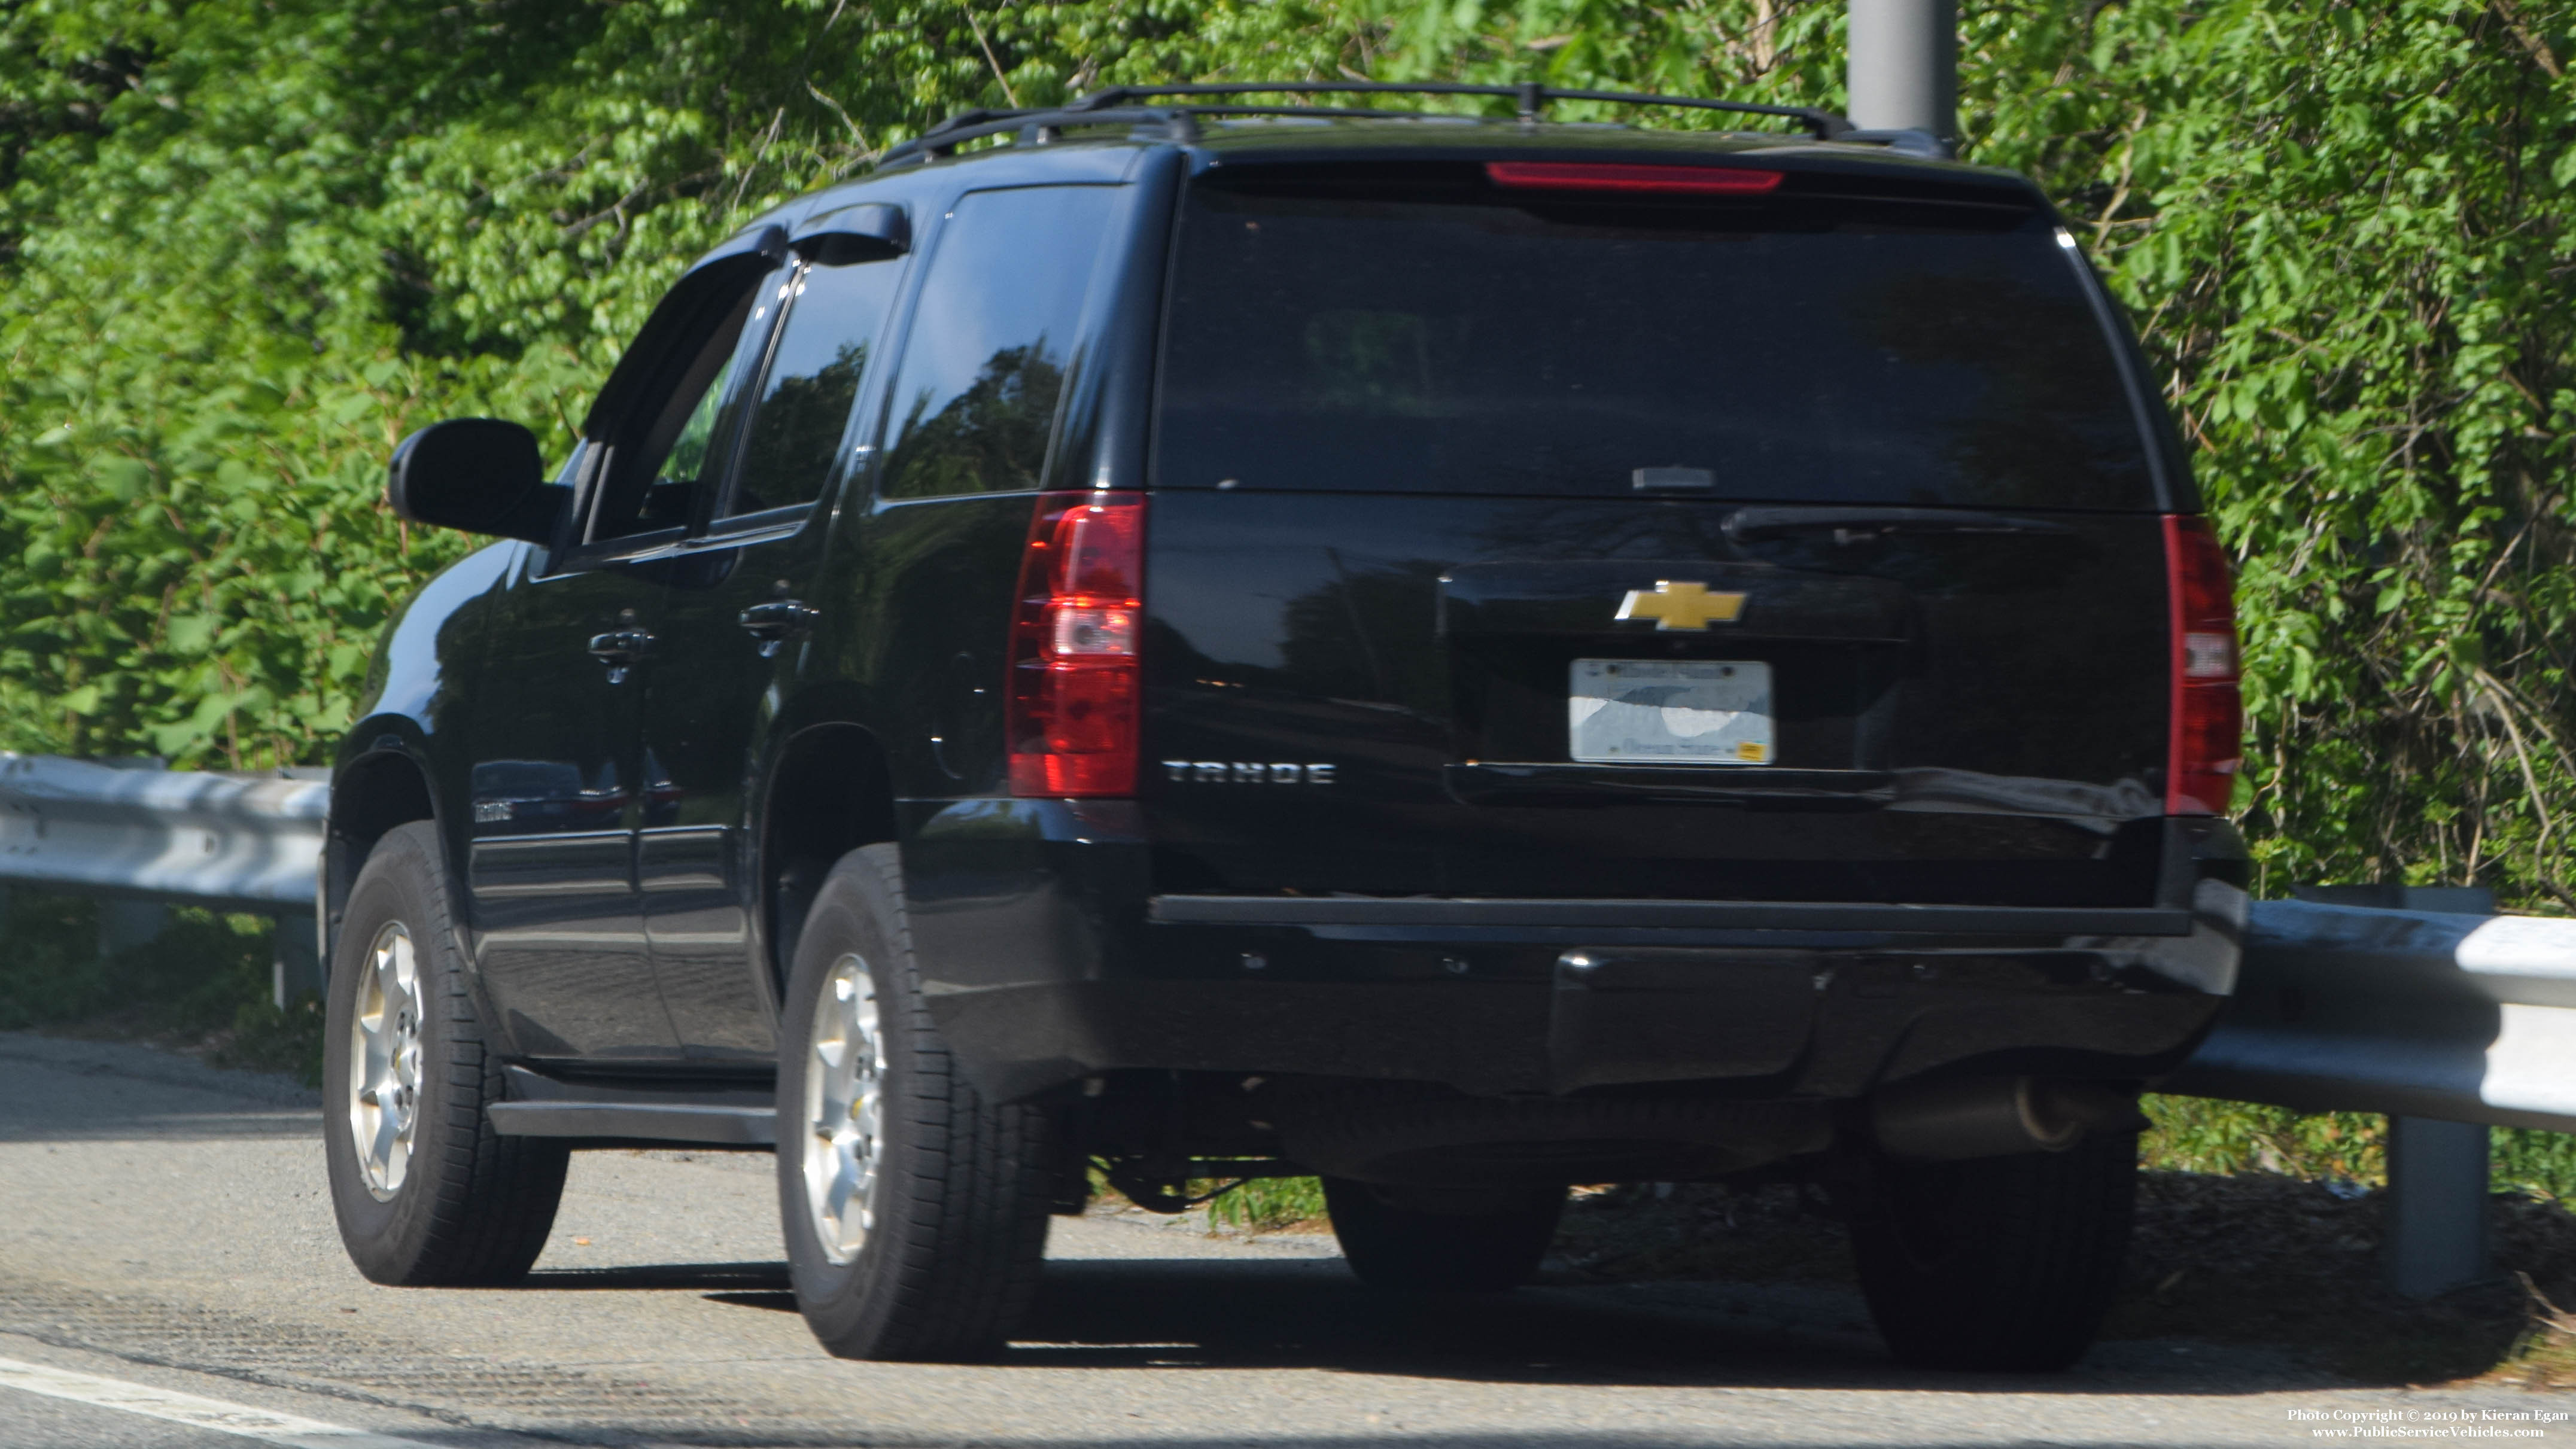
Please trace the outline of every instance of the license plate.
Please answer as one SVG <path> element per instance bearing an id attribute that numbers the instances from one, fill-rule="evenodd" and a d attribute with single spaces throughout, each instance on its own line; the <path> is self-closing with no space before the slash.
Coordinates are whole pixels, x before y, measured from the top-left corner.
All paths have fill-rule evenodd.
<path id="1" fill-rule="evenodd" d="M 1578 659 L 1572 664 L 1569 697 L 1570 756 L 1575 762 L 1767 765 L 1774 761 L 1770 665 L 1754 661 Z"/>

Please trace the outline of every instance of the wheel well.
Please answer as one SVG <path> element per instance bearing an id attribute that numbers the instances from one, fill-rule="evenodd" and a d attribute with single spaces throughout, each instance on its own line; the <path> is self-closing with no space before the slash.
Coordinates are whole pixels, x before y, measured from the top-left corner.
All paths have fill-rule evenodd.
<path id="1" fill-rule="evenodd" d="M 322 965 L 326 973 L 335 950 L 339 923 L 351 885 L 377 842 L 389 831 L 406 823 L 436 819 L 428 781 L 418 764 L 403 754 L 385 753 L 365 757 L 344 769 L 334 783 L 324 879 L 326 932 Z"/>
<path id="2" fill-rule="evenodd" d="M 809 904 L 825 875 L 851 849 L 897 839 L 891 784 L 883 753 L 871 733 L 855 724 L 815 725 L 791 738 L 781 752 L 768 780 L 763 827 L 761 900 L 773 978 L 783 984 Z"/>

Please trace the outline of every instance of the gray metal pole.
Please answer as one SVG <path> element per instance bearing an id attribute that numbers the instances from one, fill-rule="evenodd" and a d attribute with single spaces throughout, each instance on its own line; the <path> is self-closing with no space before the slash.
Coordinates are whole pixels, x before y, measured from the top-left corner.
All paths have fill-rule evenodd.
<path id="1" fill-rule="evenodd" d="M 1865 130 L 1915 129 L 1929 132 L 1951 148 L 1957 141 L 1957 29 L 1955 0 L 1848 0 L 1848 74 L 1850 118 Z"/>
<path id="2" fill-rule="evenodd" d="M 2485 1125 L 2400 1116 L 2388 1118 L 2388 1189 L 2385 1206 L 2384 1267 L 2390 1288 L 2403 1297 L 2429 1298 L 2482 1279 L 2488 1272 L 2489 1129 Z"/>
<path id="3" fill-rule="evenodd" d="M 97 904 L 97 952 L 101 960 L 157 939 L 167 925 L 167 906 L 158 900 L 107 898 Z"/>
<path id="4" fill-rule="evenodd" d="M 2390 1289 L 2407 1298 L 2430 1298 L 2487 1277 L 2490 1128 L 2478 1123 L 2393 1114 L 2386 1117 L 2388 1189 L 2384 1201 L 2382 1269 Z M 2315 903 L 2397 911 L 2434 912 L 2493 917 L 2497 908 L 2492 890 L 2482 887 L 2413 887 L 2389 883 L 2293 886 L 2294 897 Z M 2484 1033 L 2479 1043 L 2462 1042 L 2454 1051 L 2455 1060 L 2465 1060 L 2494 1033 L 2493 1008 L 2482 1003 L 2466 1015 Z M 2419 997 L 2392 996 L 2391 1011 L 2423 1011 Z M 2272 992 L 2301 989 L 2272 984 Z"/>
<path id="5" fill-rule="evenodd" d="M 273 916 L 272 975 L 274 1005 L 283 1011 L 306 992 L 319 996 L 327 990 L 313 917 L 309 911 L 284 911 Z"/>
<path id="6" fill-rule="evenodd" d="M 2401 1296 L 2426 1299 L 2481 1279 L 2490 1273 L 2488 1211 L 2491 1135 L 2487 1125 L 2402 1116 L 2388 1117 L 2388 1190 L 2384 1247 L 2387 1282 Z M 2494 915 L 2494 892 L 2481 887 L 2400 887 L 2397 904 L 2401 909 Z"/>

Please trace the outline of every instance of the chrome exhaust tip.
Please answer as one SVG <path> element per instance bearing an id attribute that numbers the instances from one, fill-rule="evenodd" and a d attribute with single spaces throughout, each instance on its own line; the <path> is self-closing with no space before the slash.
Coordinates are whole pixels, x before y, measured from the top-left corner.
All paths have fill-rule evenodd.
<path id="1" fill-rule="evenodd" d="M 1892 1087 L 1873 1096 L 1870 1110 L 1871 1132 L 1878 1146 L 1891 1157 L 1921 1161 L 1951 1161 L 2068 1149 L 2091 1130 L 2136 1130 L 2147 1125 L 2132 1091 L 2096 1082 L 2015 1077 L 2011 1078 L 1964 1078 Z"/>

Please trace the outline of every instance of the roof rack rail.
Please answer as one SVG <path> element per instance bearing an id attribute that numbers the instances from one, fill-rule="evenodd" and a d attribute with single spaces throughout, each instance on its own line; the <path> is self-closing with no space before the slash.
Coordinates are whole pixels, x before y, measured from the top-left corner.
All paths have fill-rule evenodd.
<path id="1" fill-rule="evenodd" d="M 947 155 L 966 142 L 1006 132 L 1020 132 L 1025 140 L 1037 140 L 1039 132 L 1077 125 L 1162 125 L 1180 140 L 1195 139 L 1196 129 L 1190 120 L 1189 108 L 1153 107 L 1108 107 L 1084 113 L 1060 107 L 1005 110 L 980 108 L 956 113 L 932 125 L 922 135 L 890 146 L 876 162 L 879 169 Z"/>
<path id="2" fill-rule="evenodd" d="M 1853 128 L 1846 118 L 1820 109 L 1647 93 L 1553 88 L 1532 81 L 1513 85 L 1483 85 L 1466 83 L 1339 81 L 1317 82 L 1206 83 L 1137 87 L 1112 87 L 1067 104 L 1066 110 L 1082 111 L 1146 98 L 1254 94 L 1405 94 L 1489 96 L 1515 100 L 1518 118 L 1537 121 L 1549 103 L 1557 101 L 1590 101 L 1630 105 L 1661 105 L 1798 119 L 1820 139 L 1832 139 Z"/>
<path id="3" fill-rule="evenodd" d="M 885 166 L 947 154 L 964 142 L 1010 131 L 1024 132 L 1033 141 L 1043 132 L 1068 126 L 1127 123 L 1164 125 L 1180 139 L 1194 139 L 1198 132 L 1192 118 L 1202 115 L 1286 115 L 1376 119 L 1411 119 L 1436 113 L 1365 108 L 1191 103 L 1185 98 L 1294 94 L 1376 95 L 1381 94 L 1482 96 L 1514 100 L 1517 117 L 1525 122 L 1539 120 L 1548 104 L 1563 100 L 1644 106 L 1655 105 L 1796 119 L 1820 140 L 1835 140 L 1855 133 L 1850 120 L 1821 109 L 1645 93 L 1553 88 L 1533 82 L 1507 86 L 1457 83 L 1335 82 L 1289 81 L 1110 87 L 1057 107 L 1006 110 L 978 108 L 952 114 L 913 139 L 891 147 L 878 164 Z M 1150 104 L 1166 98 L 1182 99 L 1182 104 Z"/>

